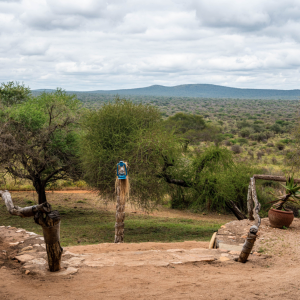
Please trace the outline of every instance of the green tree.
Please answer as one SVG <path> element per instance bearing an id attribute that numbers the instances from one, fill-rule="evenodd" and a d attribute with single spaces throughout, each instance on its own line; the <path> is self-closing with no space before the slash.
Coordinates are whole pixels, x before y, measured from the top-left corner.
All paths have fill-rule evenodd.
<path id="1" fill-rule="evenodd" d="M 18 82 L 12 82 L 14 81 L 6 83 L 2 83 L 0 87 L 0 104 L 1 102 L 3 106 L 10 106 L 15 104 L 19 104 L 29 99 L 31 95 L 31 92 L 29 87 L 25 87 L 24 83 L 22 85 Z"/>
<path id="2" fill-rule="evenodd" d="M 189 143 L 194 143 L 201 140 L 201 134 L 199 134 L 206 126 L 205 122 L 202 116 L 198 115 L 183 113 L 176 113 L 174 116 L 170 117 L 165 121 L 165 125 L 167 129 L 171 132 L 173 132 L 181 138 L 182 138 L 185 144 L 185 150 Z"/>
<path id="3" fill-rule="evenodd" d="M 48 184 L 60 179 L 70 178 L 70 177 L 76 178 L 80 175 L 78 151 L 78 127 L 77 123 L 80 116 L 80 103 L 74 97 L 59 89 L 53 93 L 43 93 L 39 96 L 8 107 L 3 107 L 0 118 L 0 165 L 11 175 L 16 178 L 30 179 L 38 194 L 39 204 L 46 202 L 46 198 L 45 189 Z"/>
<path id="4" fill-rule="evenodd" d="M 112 195 L 114 191 L 116 174 L 116 165 L 120 160 L 127 161 L 129 168 L 129 174 L 131 190 L 131 200 L 135 201 L 147 209 L 154 203 L 162 199 L 167 184 L 159 176 L 163 169 L 165 160 L 170 161 L 175 159 L 178 154 L 178 145 L 174 136 L 169 134 L 165 129 L 162 122 L 160 112 L 156 107 L 149 105 L 135 104 L 128 100 L 116 98 L 115 101 L 104 104 L 101 109 L 95 110 L 87 111 L 81 122 L 83 130 L 80 146 L 81 150 L 82 165 L 85 173 L 85 180 L 92 186 L 98 189 L 102 195 Z"/>

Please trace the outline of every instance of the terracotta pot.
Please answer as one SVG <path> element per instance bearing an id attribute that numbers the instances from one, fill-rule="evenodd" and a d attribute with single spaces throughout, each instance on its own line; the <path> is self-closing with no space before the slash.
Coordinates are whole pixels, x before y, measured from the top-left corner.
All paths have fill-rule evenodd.
<path id="1" fill-rule="evenodd" d="M 288 227 L 290 226 L 294 218 L 294 215 L 292 211 L 283 211 L 274 209 L 270 209 L 268 213 L 268 215 L 271 227 L 278 228 L 283 228 L 283 226 Z"/>

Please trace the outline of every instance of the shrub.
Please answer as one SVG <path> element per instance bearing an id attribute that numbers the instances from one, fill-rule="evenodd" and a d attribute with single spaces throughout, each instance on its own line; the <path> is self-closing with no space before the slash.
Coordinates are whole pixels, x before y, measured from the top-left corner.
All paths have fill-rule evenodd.
<path id="1" fill-rule="evenodd" d="M 270 142 L 266 144 L 268 145 L 266 146 L 270 147 L 274 147 L 274 143 Z"/>
<path id="2" fill-rule="evenodd" d="M 285 146 L 283 143 L 279 142 L 278 142 L 274 145 L 278 148 L 277 149 L 281 151 L 282 150 L 284 150 Z"/>
<path id="3" fill-rule="evenodd" d="M 258 151 L 257 154 L 257 159 L 261 159 L 262 157 L 263 155 L 264 157 L 264 153 L 262 151 Z"/>
<path id="4" fill-rule="evenodd" d="M 238 144 L 234 145 L 231 147 L 231 150 L 236 154 L 238 154 L 242 152 L 242 147 L 241 149 L 240 145 L 236 145 Z"/>
<path id="5" fill-rule="evenodd" d="M 254 156 L 254 155 L 252 151 L 250 150 L 249 149 L 248 154 L 253 160 Z"/>
<path id="6" fill-rule="evenodd" d="M 239 145 L 248 144 L 248 139 L 244 138 L 239 138 L 238 137 L 237 142 L 241 144 Z"/>
<path id="7" fill-rule="evenodd" d="M 252 132 L 253 134 L 253 130 L 251 128 L 247 127 L 246 128 L 242 128 L 240 131 L 240 136 L 243 137 L 249 137 Z"/>

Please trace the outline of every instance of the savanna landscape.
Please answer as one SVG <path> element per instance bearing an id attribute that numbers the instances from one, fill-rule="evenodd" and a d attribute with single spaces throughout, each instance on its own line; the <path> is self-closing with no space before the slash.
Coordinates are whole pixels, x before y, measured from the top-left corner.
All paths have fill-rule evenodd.
<path id="1" fill-rule="evenodd" d="M 284 99 L 250 99 L 117 95 L 94 93 L 72 93 L 59 89 L 52 91 L 32 91 L 23 84 L 8 81 L 0 86 L 0 191 L 8 190 L 14 205 L 9 207 L 8 194 L 3 194 L 0 206 L 0 289 L 3 299 L 81 299 L 147 299 L 299 299 L 299 234 L 300 228 L 298 196 L 299 160 L 299 101 Z M 247 199 L 249 180 L 254 174 L 285 177 L 286 183 L 269 179 L 256 181 L 257 200 L 260 204 L 259 215 L 262 219 L 253 248 L 245 264 L 237 261 L 251 225 Z M 292 212 L 294 220 L 290 226 L 272 227 L 268 219 L 268 211 L 278 199 L 284 203 L 279 210 Z M 130 187 L 121 211 L 116 168 L 118 161 L 126 161 Z M 212 235 L 217 231 L 219 238 L 223 233 L 233 241 L 230 249 L 210 245 Z M 54 241 L 44 244 L 45 230 L 60 222 L 60 237 Z M 58 257 L 59 267 L 50 273 L 47 267 Z M 113 243 L 117 234 L 121 234 L 122 243 Z M 26 261 L 35 261 L 35 268 Z M 26 211 L 21 211 L 25 207 L 31 207 Z M 117 226 L 120 215 L 122 222 Z"/>

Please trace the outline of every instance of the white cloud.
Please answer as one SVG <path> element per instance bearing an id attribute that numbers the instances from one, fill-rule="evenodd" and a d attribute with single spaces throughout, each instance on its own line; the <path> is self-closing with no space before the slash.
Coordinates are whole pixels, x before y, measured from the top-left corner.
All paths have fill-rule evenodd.
<path id="1" fill-rule="evenodd" d="M 299 88 L 300 52 L 299 48 L 300 4 L 298 0 L 241 0 L 237 1 L 223 0 L 188 0 L 184 2 L 178 0 L 154 1 L 126 0 L 63 0 L 40 0 L 6 1 L 0 0 L 0 83 L 12 80 L 23 81 L 32 88 L 54 88 L 59 86 L 68 90 L 86 90 L 126 88 L 146 86 L 154 84 L 172 85 L 190 83 L 200 83 L 225 84 L 229 86 L 256 88 L 279 88 L 288 89 Z"/>

